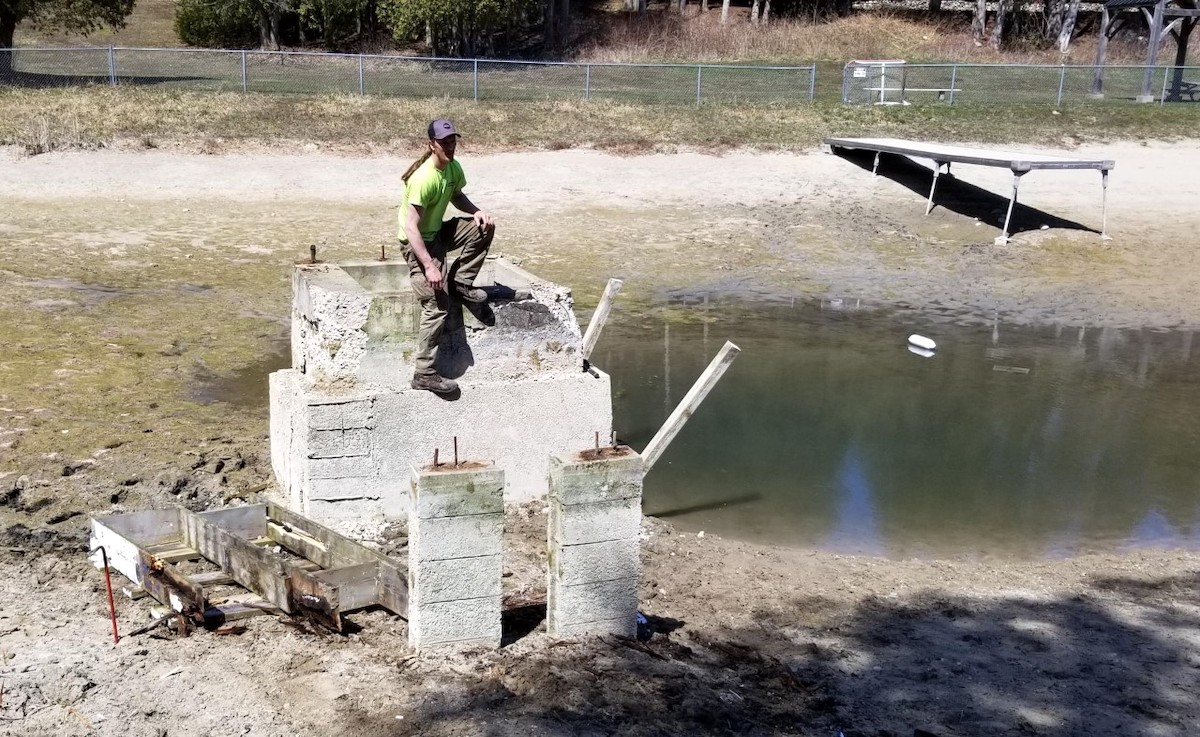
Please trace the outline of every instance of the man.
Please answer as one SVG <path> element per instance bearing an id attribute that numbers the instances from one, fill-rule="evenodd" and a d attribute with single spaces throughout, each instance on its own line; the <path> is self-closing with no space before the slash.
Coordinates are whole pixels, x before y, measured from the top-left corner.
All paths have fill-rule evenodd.
<path id="1" fill-rule="evenodd" d="M 428 150 L 404 175 L 404 195 L 399 214 L 399 237 L 401 249 L 410 268 L 410 279 L 422 309 L 412 388 L 450 395 L 458 390 L 457 383 L 438 374 L 435 365 L 437 350 L 450 306 L 463 302 L 478 310 L 487 310 L 487 292 L 473 286 L 494 236 L 494 225 L 491 215 L 475 206 L 463 192 L 466 182 L 462 168 L 454 156 L 459 136 L 450 120 L 438 119 L 428 125 Z M 448 203 L 467 215 L 442 222 Z"/>

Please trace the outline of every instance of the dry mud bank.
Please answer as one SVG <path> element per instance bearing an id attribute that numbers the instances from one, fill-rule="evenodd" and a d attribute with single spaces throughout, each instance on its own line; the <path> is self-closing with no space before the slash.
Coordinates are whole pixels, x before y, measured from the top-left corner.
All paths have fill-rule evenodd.
<path id="1" fill-rule="evenodd" d="M 286 347 L 290 264 L 315 244 L 328 259 L 371 256 L 392 244 L 398 178 L 409 158 L 351 158 L 314 153 L 206 156 L 167 152 L 70 152 L 27 158 L 0 151 L 0 591 L 0 734 L 258 735 L 677 734 L 912 734 L 1185 734 L 1200 716 L 1200 560 L 1194 554 L 1152 551 L 1038 562 L 891 561 L 769 548 L 682 534 L 647 520 L 641 600 L 655 631 L 645 644 L 589 639 L 554 645 L 537 630 L 544 514 L 535 506 L 511 511 L 507 527 L 511 643 L 497 653 L 467 652 L 415 658 L 406 650 L 404 623 L 373 611 L 353 617 L 363 630 L 348 638 L 327 637 L 270 617 L 252 620 L 241 635 L 197 634 L 179 641 L 160 631 L 110 646 L 100 578 L 82 561 L 86 514 L 177 502 L 197 509 L 234 503 L 270 488 L 264 395 L 250 386 Z M 498 247 L 540 274 L 573 285 L 584 309 L 593 304 L 608 276 L 624 277 L 630 306 L 671 294 L 714 291 L 770 296 L 834 295 L 947 309 L 984 319 L 1159 327 L 1200 324 L 1193 200 L 1200 145 L 1123 143 L 1079 152 L 1116 159 L 1109 195 L 1109 242 L 1098 239 L 1100 187 L 1096 172 L 1035 173 L 1024 178 L 1018 235 L 1006 247 L 991 244 L 1011 181 L 1007 173 L 963 166 L 928 219 L 922 215 L 929 174 L 895 161 L 872 177 L 869 161 L 818 154 L 681 154 L 620 158 L 585 150 L 463 157 L 473 199 L 497 213 Z M 146 621 L 145 603 L 120 601 L 124 630 Z M 378 542 L 402 555 L 402 536 Z"/>

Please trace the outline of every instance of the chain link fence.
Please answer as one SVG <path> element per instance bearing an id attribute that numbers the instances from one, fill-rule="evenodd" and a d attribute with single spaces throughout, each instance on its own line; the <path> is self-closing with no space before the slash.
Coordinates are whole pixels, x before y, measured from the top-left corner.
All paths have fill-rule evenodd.
<path id="1" fill-rule="evenodd" d="M 537 62 L 292 52 L 73 47 L 69 48 L 22 48 L 0 51 L 0 86 L 35 88 L 90 85 L 133 85 L 219 91 L 307 94 L 352 94 L 397 97 L 516 101 L 600 99 L 641 104 L 703 105 L 791 104 L 812 102 L 817 94 L 816 66 L 770 66 Z M 1200 67 L 1118 65 L 1096 66 L 979 64 L 910 64 L 900 60 L 859 60 L 845 65 L 840 99 L 846 104 L 1043 104 L 1048 105 L 1144 102 L 1200 102 Z"/>
<path id="2" fill-rule="evenodd" d="M 89 85 L 134 85 L 220 91 L 309 94 L 350 94 L 424 98 L 437 97 L 505 101 L 599 99 L 648 104 L 787 104 L 812 102 L 816 81 L 815 66 L 773 67 L 764 66 L 531 62 L 338 54 L 328 53 L 115 48 L 21 48 L 0 52 L 11 63 L 0 57 L 0 85 L 32 88 Z"/>
<path id="3" fill-rule="evenodd" d="M 1043 104 L 1047 105 L 1146 102 L 1200 102 L 1200 67 L 1125 65 L 1094 66 L 967 64 L 911 64 L 898 60 L 850 61 L 844 69 L 842 100 L 848 104 L 902 105 L 938 103 L 949 104 Z"/>

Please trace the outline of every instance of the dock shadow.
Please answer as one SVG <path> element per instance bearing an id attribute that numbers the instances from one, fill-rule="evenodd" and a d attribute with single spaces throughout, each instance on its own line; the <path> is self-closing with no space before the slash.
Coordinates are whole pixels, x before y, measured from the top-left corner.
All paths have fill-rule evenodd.
<path id="1" fill-rule="evenodd" d="M 998 229 L 1003 229 L 1009 199 L 1007 194 L 998 194 L 961 180 L 952 174 L 943 173 L 939 178 L 933 201 L 935 210 L 940 207 L 960 215 L 978 220 Z M 883 152 L 876 174 L 886 177 L 907 188 L 925 200 L 933 183 L 933 170 L 905 156 Z M 1070 219 L 1060 217 L 1022 203 L 1019 194 L 1009 225 L 1009 235 L 1047 228 L 1076 230 L 1098 234 L 1099 230 Z M 835 149 L 835 155 L 867 171 L 873 168 L 874 152 L 854 149 L 848 150 Z"/>

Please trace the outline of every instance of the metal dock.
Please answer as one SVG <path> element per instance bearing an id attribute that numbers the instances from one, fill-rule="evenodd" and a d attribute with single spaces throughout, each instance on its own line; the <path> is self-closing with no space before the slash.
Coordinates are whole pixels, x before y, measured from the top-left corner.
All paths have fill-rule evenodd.
<path id="1" fill-rule="evenodd" d="M 1058 170 L 1091 169 L 1100 170 L 1102 178 L 1102 218 L 1101 237 L 1106 239 L 1106 208 L 1108 173 L 1116 165 L 1112 159 L 1086 159 L 992 149 L 973 148 L 886 138 L 826 138 L 823 142 L 831 151 L 836 148 L 874 151 L 875 157 L 872 172 L 877 172 L 881 155 L 885 153 L 932 160 L 935 164 L 932 184 L 927 202 L 926 215 L 932 210 L 934 193 L 943 165 L 949 175 L 951 163 L 1009 168 L 1014 175 L 1013 185 L 1002 233 L 996 240 L 997 244 L 1007 243 L 1012 212 L 1017 198 L 1021 177 L 1032 170 Z"/>

